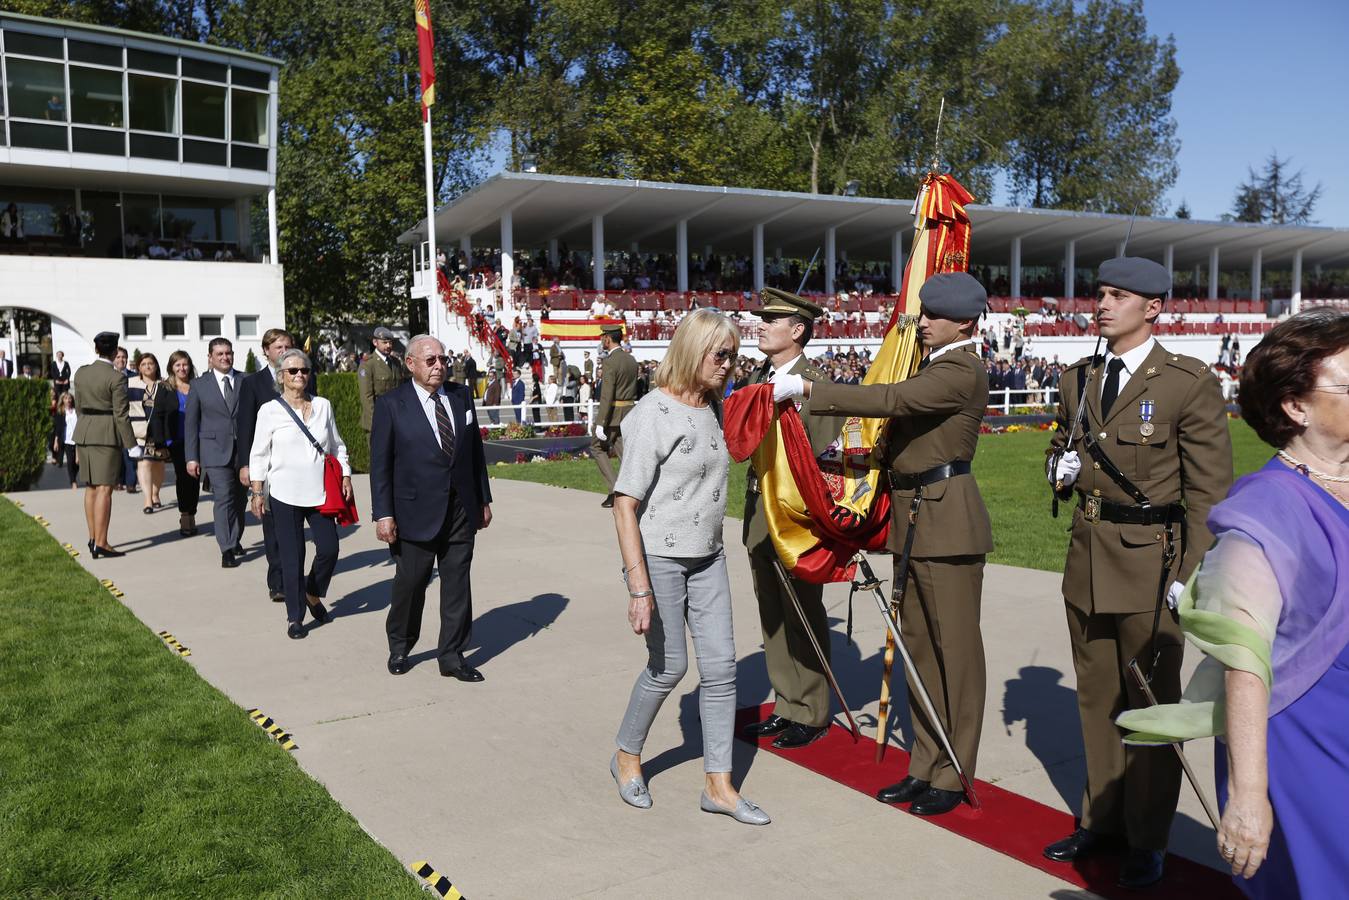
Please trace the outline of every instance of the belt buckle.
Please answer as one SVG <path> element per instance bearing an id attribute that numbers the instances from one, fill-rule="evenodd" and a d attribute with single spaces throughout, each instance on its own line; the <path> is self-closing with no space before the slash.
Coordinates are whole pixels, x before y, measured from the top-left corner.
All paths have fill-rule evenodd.
<path id="1" fill-rule="evenodd" d="M 1098 522 L 1100 518 L 1101 508 L 1101 499 L 1094 497 L 1088 497 L 1085 502 L 1084 517 L 1088 522 Z"/>

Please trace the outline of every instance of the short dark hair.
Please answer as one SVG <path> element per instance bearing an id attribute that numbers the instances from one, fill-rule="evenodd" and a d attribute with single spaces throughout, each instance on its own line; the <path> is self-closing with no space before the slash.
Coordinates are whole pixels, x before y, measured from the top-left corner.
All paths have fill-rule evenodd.
<path id="1" fill-rule="evenodd" d="M 809 343 L 813 336 L 813 330 L 814 324 L 813 320 L 805 316 L 793 314 L 792 317 L 797 323 L 803 324 L 804 330 L 800 342 L 801 346 L 805 346 Z"/>
<path id="2" fill-rule="evenodd" d="M 222 345 L 229 347 L 232 351 L 232 342 L 224 337 L 216 337 L 209 342 L 208 347 L 208 354 L 213 353 L 216 347 Z"/>
<path id="3" fill-rule="evenodd" d="M 1282 407 L 1284 400 L 1306 396 L 1315 384 L 1321 361 L 1349 347 L 1349 315 L 1335 311 L 1313 311 L 1294 316 L 1275 326 L 1247 356 L 1241 371 L 1239 398 L 1242 416 L 1266 443 L 1281 449 L 1304 430 L 1303 426 L 1290 420 Z"/>

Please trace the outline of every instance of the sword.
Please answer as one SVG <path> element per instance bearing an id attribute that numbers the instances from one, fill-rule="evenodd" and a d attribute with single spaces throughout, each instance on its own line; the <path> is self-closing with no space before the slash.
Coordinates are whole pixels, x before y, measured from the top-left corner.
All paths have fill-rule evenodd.
<path id="1" fill-rule="evenodd" d="M 853 559 L 858 565 L 865 580 L 857 586 L 861 589 L 871 591 L 884 620 L 889 633 L 901 655 L 905 668 L 912 680 L 915 692 L 956 772 L 967 800 L 973 809 L 980 809 L 980 804 L 971 782 L 960 763 L 940 718 L 895 622 L 891 617 L 879 582 L 864 555 L 857 553 Z"/>
<path id="2" fill-rule="evenodd" d="M 1192 769 L 1182 747 L 1182 742 L 1173 742 L 1169 745 L 1175 750 L 1187 779 L 1198 797 L 1215 831 L 1220 830 L 1219 816 Z M 1157 706 L 1158 702 L 1139 666 L 1136 659 L 1129 661 L 1128 669 L 1137 686 L 1143 694 L 1149 706 Z"/>
<path id="3" fill-rule="evenodd" d="M 806 634 L 823 668 L 824 673 L 850 725 L 854 742 L 857 743 L 860 739 L 858 727 L 821 646 L 811 626 L 788 575 L 780 560 L 775 557 L 772 562 L 781 583 L 800 619 Z"/>

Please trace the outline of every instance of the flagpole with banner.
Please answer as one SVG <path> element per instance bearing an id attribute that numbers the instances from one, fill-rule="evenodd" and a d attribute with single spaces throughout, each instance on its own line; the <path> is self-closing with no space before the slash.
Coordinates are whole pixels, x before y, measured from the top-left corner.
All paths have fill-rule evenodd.
<path id="1" fill-rule="evenodd" d="M 428 300 L 428 322 L 430 333 L 439 337 L 440 327 L 439 309 L 441 305 L 439 285 L 440 273 L 438 268 L 435 229 L 435 212 L 431 124 L 430 107 L 435 103 L 435 76 L 433 52 L 433 39 L 430 17 L 429 0 L 415 0 L 415 12 L 420 71 L 421 99 L 424 139 L 424 157 L 427 218 L 427 249 L 431 273 L 431 284 Z"/>

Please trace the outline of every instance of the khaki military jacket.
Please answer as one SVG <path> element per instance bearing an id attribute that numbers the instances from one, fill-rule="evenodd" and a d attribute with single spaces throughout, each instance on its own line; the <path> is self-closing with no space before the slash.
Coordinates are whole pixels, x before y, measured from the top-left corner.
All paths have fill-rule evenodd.
<path id="1" fill-rule="evenodd" d="M 638 365 L 633 357 L 626 351 L 616 348 L 606 356 L 603 362 L 600 396 L 596 419 L 596 424 L 606 429 L 619 424 L 631 409 L 636 399 Z"/>
<path id="2" fill-rule="evenodd" d="M 855 386 L 820 384 L 812 388 L 812 408 L 819 414 L 891 417 L 881 460 L 890 473 L 913 475 L 952 461 L 972 461 L 988 399 L 988 377 L 972 344 L 943 353 L 909 379 L 898 383 Z M 924 487 L 912 555 L 918 559 L 988 554 L 994 548 L 990 520 L 973 474 L 961 474 Z M 894 553 L 902 552 L 909 527 L 908 515 L 915 490 L 891 490 L 892 525 L 887 546 Z"/>
<path id="3" fill-rule="evenodd" d="M 130 421 L 126 377 L 106 362 L 97 361 L 79 368 L 74 375 L 72 386 L 77 412 L 77 420 L 73 439 L 78 446 L 104 446 L 128 449 L 138 444 Z"/>
<path id="4" fill-rule="evenodd" d="M 1157 344 L 1120 392 L 1108 417 L 1102 417 L 1099 405 L 1105 367 L 1086 357 L 1064 370 L 1060 380 L 1061 400 L 1051 449 L 1063 446 L 1078 412 L 1082 374 L 1086 371 L 1086 426 L 1111 462 L 1157 506 L 1178 502 L 1185 503 L 1185 546 L 1168 579 L 1186 580 L 1214 540 L 1205 522 L 1212 506 L 1224 498 L 1233 481 L 1232 451 L 1225 409 L 1218 382 L 1203 361 L 1172 353 Z M 1156 606 L 1164 546 L 1164 526 L 1091 521 L 1082 513 L 1079 498 L 1095 498 L 1133 506 L 1136 502 L 1096 465 L 1081 444 L 1076 444 L 1083 468 L 1066 499 L 1079 502 L 1072 512 L 1071 538 L 1062 587 L 1066 602 L 1086 612 L 1113 613 L 1151 612 Z M 1148 426 L 1143 425 L 1144 400 L 1151 403 Z"/>
<path id="5" fill-rule="evenodd" d="M 361 427 L 367 432 L 371 431 L 375 401 L 381 396 L 408 380 L 408 372 L 402 360 L 391 354 L 386 363 L 377 352 L 372 351 L 365 358 L 358 369 L 358 377 L 362 410 Z"/>
<path id="6" fill-rule="evenodd" d="M 756 479 L 752 468 L 747 474 L 747 482 L 742 529 L 742 540 L 750 553 L 776 554 L 768 533 L 763 507 L 763 495 L 753 488 Z M 805 401 L 798 410 L 815 456 L 821 455 L 838 436 L 843 421 L 833 416 L 819 416 L 811 413 L 811 401 Z M 788 374 L 799 374 L 806 380 L 815 383 L 828 382 L 825 372 L 810 364 L 803 354 L 788 370 Z M 749 383 L 756 384 L 766 382 L 773 368 L 766 362 L 756 370 Z"/>

